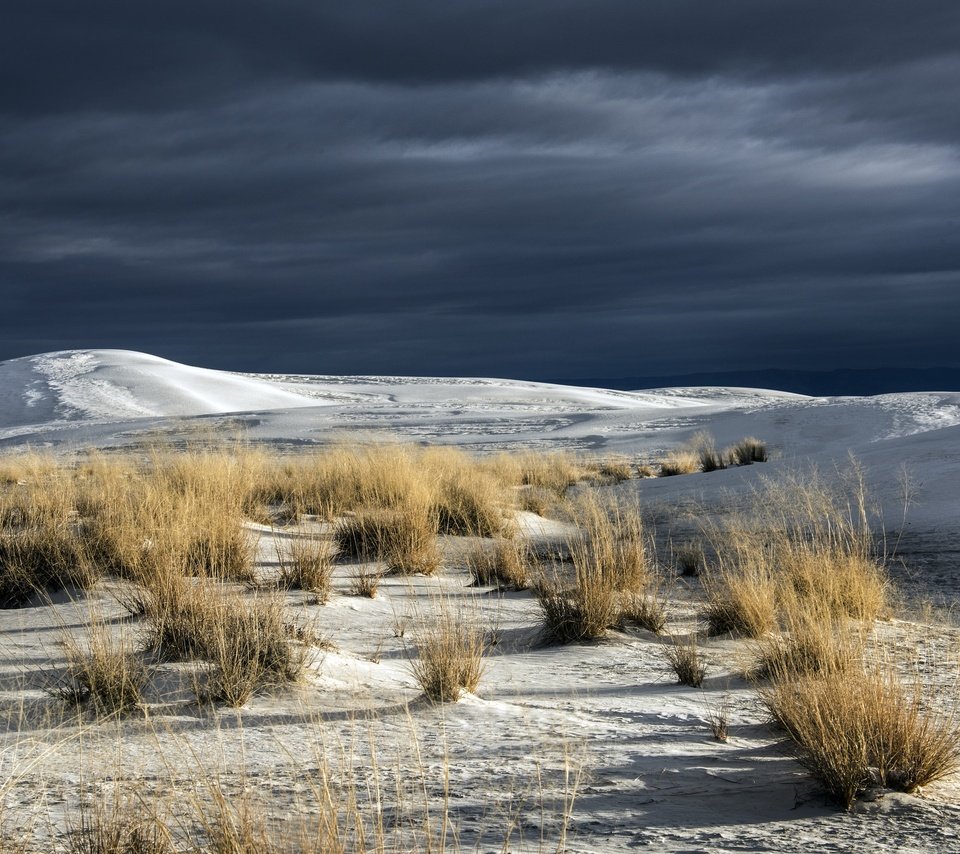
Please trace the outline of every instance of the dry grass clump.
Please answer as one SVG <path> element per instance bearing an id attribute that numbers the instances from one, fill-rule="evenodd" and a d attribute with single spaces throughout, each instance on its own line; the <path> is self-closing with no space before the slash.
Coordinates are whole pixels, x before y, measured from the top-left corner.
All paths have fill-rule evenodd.
<path id="1" fill-rule="evenodd" d="M 556 493 L 541 487 L 521 486 L 515 488 L 515 497 L 518 508 L 523 511 L 535 513 L 540 516 L 545 516 L 561 503 L 563 499 L 558 499 Z"/>
<path id="2" fill-rule="evenodd" d="M 722 565 L 705 577 L 706 604 L 701 614 L 711 635 L 732 633 L 751 638 L 758 638 L 777 627 L 777 586 L 770 567 L 763 563 L 745 563 L 735 566 Z"/>
<path id="3" fill-rule="evenodd" d="M 253 566 L 254 560 L 254 546 L 247 534 L 237 525 L 219 525 L 214 528 L 199 532 L 187 544 L 185 558 L 185 567 L 188 574 L 203 576 L 219 579 L 230 579 L 250 584 L 255 578 Z"/>
<path id="4" fill-rule="evenodd" d="M 656 625 L 660 619 L 656 596 L 651 593 L 652 576 L 648 562 L 647 539 L 640 515 L 636 508 L 603 504 L 594 498 L 587 498 L 577 505 L 575 513 L 582 530 L 566 544 L 572 564 L 573 584 L 564 583 L 556 570 L 552 578 L 543 578 L 535 585 L 535 593 L 542 612 L 545 634 L 548 639 L 563 643 L 600 637 L 612 626 L 632 617 L 642 619 L 648 626 Z"/>
<path id="5" fill-rule="evenodd" d="M 365 509 L 338 521 L 334 536 L 339 552 L 346 556 L 362 560 L 385 560 L 389 571 L 400 574 L 433 574 L 439 569 L 441 561 L 436 539 L 436 526 L 431 509 L 422 505 L 411 504 L 399 509 Z"/>
<path id="6" fill-rule="evenodd" d="M 890 582 L 885 572 L 874 558 L 856 551 L 848 551 L 842 546 L 821 545 L 815 542 L 797 543 L 782 543 L 778 556 L 786 587 L 784 595 L 795 594 L 802 599 L 826 604 L 833 614 L 848 616 L 858 620 L 870 621 L 884 615 L 888 610 Z"/>
<path id="7" fill-rule="evenodd" d="M 352 579 L 351 588 L 351 592 L 353 595 L 371 599 L 376 597 L 382 577 L 380 571 L 375 567 L 368 564 L 359 564 Z"/>
<path id="8" fill-rule="evenodd" d="M 170 832 L 157 815 L 148 809 L 144 814 L 144 804 L 120 803 L 119 799 L 107 807 L 101 799 L 92 806 L 81 809 L 79 826 L 70 831 L 67 843 L 69 854 L 174 854 L 175 849 Z"/>
<path id="9" fill-rule="evenodd" d="M 701 471 L 701 464 L 699 454 L 694 451 L 679 449 L 672 452 L 660 462 L 659 476 L 663 477 L 683 475 L 695 473 Z"/>
<path id="10" fill-rule="evenodd" d="M 66 522 L 35 525 L 13 532 L 0 532 L 0 608 L 19 608 L 38 593 L 53 593 L 72 586 L 85 589 L 94 583 L 96 575 Z"/>
<path id="11" fill-rule="evenodd" d="M 673 557 L 675 565 L 679 574 L 686 577 L 699 577 L 705 569 L 706 559 L 702 545 L 693 543 L 684 543 L 673 549 Z"/>
<path id="12" fill-rule="evenodd" d="M 719 704 L 715 705 L 709 707 L 707 713 L 707 722 L 712 734 L 717 741 L 723 742 L 727 742 L 729 733 L 730 702 L 729 697 L 724 697 Z"/>
<path id="13" fill-rule="evenodd" d="M 645 591 L 651 581 L 651 576 L 647 537 L 641 515 L 637 507 L 618 504 L 604 504 L 594 497 L 587 497 L 576 504 L 574 512 L 582 532 L 570 540 L 567 546 L 576 571 L 595 572 L 607 581 L 613 589 L 623 591 Z"/>
<path id="14" fill-rule="evenodd" d="M 364 508 L 388 509 L 402 506 L 413 498 L 420 502 L 429 504 L 435 496 L 437 484 L 435 476 L 436 468 L 470 466 L 469 458 L 456 455 L 447 458 L 446 463 L 425 464 L 425 452 L 406 446 L 386 445 L 352 447 L 340 446 L 282 461 L 268 461 L 262 479 L 253 489 L 248 497 L 250 503 L 285 507 L 290 518 L 305 514 L 312 514 L 330 520 Z"/>
<path id="15" fill-rule="evenodd" d="M 559 497 L 563 497 L 571 486 L 583 478 L 585 473 L 580 464 L 569 454 L 559 452 L 541 453 L 529 452 L 508 457 L 504 455 L 494 459 L 494 465 L 500 464 L 501 477 L 507 482 L 544 489 Z"/>
<path id="16" fill-rule="evenodd" d="M 751 513 L 710 534 L 718 566 L 706 576 L 705 587 L 708 600 L 704 615 L 713 634 L 732 631 L 757 638 L 781 624 L 812 644 L 809 626 L 789 624 L 806 611 L 828 626 L 845 617 L 870 622 L 888 611 L 889 580 L 874 552 L 867 499 L 857 472 L 844 489 L 829 488 L 813 473 L 804 477 L 788 476 L 776 485 L 768 481 L 754 497 Z"/>
<path id="17" fill-rule="evenodd" d="M 806 676 L 777 682 L 760 695 L 776 720 L 785 728 L 796 747 L 799 760 L 841 806 L 849 809 L 859 794 L 874 783 L 909 792 L 960 769 L 960 729 L 955 718 L 924 710 L 919 689 L 907 690 L 890 670 L 857 673 L 836 673 L 821 677 Z"/>
<path id="18" fill-rule="evenodd" d="M 769 457 L 765 443 L 761 440 L 753 437 L 745 437 L 737 442 L 728 449 L 725 454 L 731 465 L 743 466 L 768 461 Z"/>
<path id="19" fill-rule="evenodd" d="M 409 662 L 414 676 L 427 698 L 435 702 L 456 702 L 462 689 L 474 693 L 484 670 L 485 633 L 481 628 L 460 617 L 444 613 L 434 625 L 419 632 L 416 638 L 418 655 Z"/>
<path id="20" fill-rule="evenodd" d="M 527 543 L 516 539 L 498 538 L 491 546 L 486 543 L 478 543 L 467 556 L 467 566 L 476 585 L 494 585 L 505 589 L 522 590 L 529 586 L 533 561 Z"/>
<path id="21" fill-rule="evenodd" d="M 225 596 L 208 613 L 200 643 L 204 657 L 210 664 L 205 685 L 197 692 L 201 699 L 238 706 L 246 702 L 254 693 L 298 681 L 307 663 L 308 655 L 304 646 L 292 643 L 281 600 L 273 597 L 259 598 L 251 602 Z"/>
<path id="22" fill-rule="evenodd" d="M 701 687 L 706 674 L 706 663 L 700 652 L 695 635 L 691 635 L 685 639 L 671 638 L 663 645 L 664 653 L 680 684 L 692 687 Z"/>
<path id="23" fill-rule="evenodd" d="M 310 538 L 301 535 L 290 541 L 285 554 L 278 548 L 278 556 L 280 564 L 277 584 L 281 589 L 292 590 L 301 590 L 315 594 L 317 603 L 327 602 L 330 595 L 334 568 L 332 546 L 329 541 Z"/>
<path id="24" fill-rule="evenodd" d="M 101 716 L 125 715 L 140 709 L 143 701 L 143 692 L 149 681 L 149 671 L 124 636 L 114 638 L 102 622 L 96 621 L 92 625 L 88 643 L 85 647 L 69 636 L 64 643 L 68 665 L 64 677 L 52 690 L 61 698 L 77 705 L 90 705 Z"/>
<path id="25" fill-rule="evenodd" d="M 435 486 L 434 506 L 438 533 L 494 537 L 503 534 L 509 525 L 503 511 L 508 503 L 506 486 L 491 473 L 483 469 L 463 453 L 452 449 L 434 449 L 424 455 L 423 462 L 427 475 Z"/>
<path id="26" fill-rule="evenodd" d="M 699 432 L 690 440 L 690 449 L 697 454 L 700 470 L 704 472 L 710 472 L 725 469 L 727 465 L 727 459 L 725 454 L 718 451 L 712 436 L 705 432 Z"/>
<path id="27" fill-rule="evenodd" d="M 629 462 L 624 459 L 607 459 L 584 464 L 586 471 L 589 475 L 591 482 L 597 485 L 615 485 L 631 479 L 633 475 L 633 470 Z"/>
<path id="28" fill-rule="evenodd" d="M 785 618 L 786 632 L 759 639 L 757 651 L 757 662 L 753 676 L 785 679 L 811 675 L 826 675 L 849 672 L 861 663 L 864 643 L 863 636 L 852 631 L 831 613 L 828 607 L 796 606 L 788 610 Z"/>
<path id="29" fill-rule="evenodd" d="M 182 578 L 170 577 L 145 591 L 144 608 L 148 629 L 146 647 L 164 660 L 202 660 L 208 663 L 206 683 L 197 690 L 202 699 L 241 706 L 253 693 L 298 680 L 307 663 L 308 653 L 304 646 L 291 640 L 291 631 L 285 619 L 283 600 L 275 595 L 261 595 L 248 599 L 205 582 L 192 583 Z"/>
<path id="30" fill-rule="evenodd" d="M 620 621 L 624 623 L 633 623 L 656 634 L 661 634 L 666 624 L 666 612 L 664 604 L 659 595 L 653 590 L 639 592 L 632 591 L 621 594 L 619 603 Z"/>
<path id="31" fill-rule="evenodd" d="M 541 612 L 545 639 L 552 642 L 565 643 L 597 639 L 603 636 L 611 626 L 616 625 L 620 618 L 620 596 L 608 579 L 589 567 L 582 567 L 576 571 L 575 583 L 571 586 L 562 582 L 555 573 L 552 578 L 540 578 L 533 589 Z"/>

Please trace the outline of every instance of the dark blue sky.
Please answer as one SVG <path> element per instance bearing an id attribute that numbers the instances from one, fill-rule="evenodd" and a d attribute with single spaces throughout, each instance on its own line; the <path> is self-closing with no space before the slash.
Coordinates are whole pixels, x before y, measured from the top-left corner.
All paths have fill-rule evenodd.
<path id="1" fill-rule="evenodd" d="M 70 347 L 127 347 L 210 367 L 319 373 L 471 374 L 540 377 L 654 376 L 767 368 L 800 370 L 960 364 L 954 342 L 960 317 L 960 8 L 956 0 L 804 0 L 574 0 L 380 3 L 284 0 L 268 2 L 9 0 L 0 11 L 0 359 Z"/>

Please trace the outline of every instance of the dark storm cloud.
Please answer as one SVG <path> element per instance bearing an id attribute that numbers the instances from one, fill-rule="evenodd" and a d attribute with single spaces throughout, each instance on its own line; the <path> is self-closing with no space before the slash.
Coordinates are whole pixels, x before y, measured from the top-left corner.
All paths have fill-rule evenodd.
<path id="1" fill-rule="evenodd" d="M 424 3 L 14 3 L 4 9 L 0 38 L 0 280 L 4 298 L 0 358 L 71 346 L 129 347 L 214 366 L 270 370 L 616 376 L 752 366 L 817 367 L 958 362 L 948 344 L 960 312 L 960 119 L 953 103 L 960 74 L 960 7 L 951 2 L 618 2 L 447 2 Z"/>

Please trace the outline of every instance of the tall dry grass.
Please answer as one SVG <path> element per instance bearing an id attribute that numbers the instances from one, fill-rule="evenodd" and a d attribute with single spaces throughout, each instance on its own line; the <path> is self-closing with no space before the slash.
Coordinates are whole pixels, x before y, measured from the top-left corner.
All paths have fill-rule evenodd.
<path id="1" fill-rule="evenodd" d="M 909 792 L 960 769 L 960 728 L 955 716 L 926 710 L 920 689 L 905 687 L 892 669 L 883 667 L 879 669 L 777 680 L 760 694 L 775 720 L 783 726 L 794 743 L 800 761 L 840 805 L 848 809 L 867 787 L 877 784 Z"/>
<path id="2" fill-rule="evenodd" d="M 417 682 L 428 699 L 435 702 L 454 702 L 459 699 L 461 691 L 475 692 L 484 670 L 485 642 L 485 631 L 473 621 L 462 614 L 455 614 L 444 608 L 439 617 L 433 624 L 420 630 L 415 637 L 417 656 L 410 658 L 410 668 Z"/>
<path id="3" fill-rule="evenodd" d="M 799 612 L 825 613 L 829 620 L 849 618 L 868 622 L 888 614 L 890 583 L 873 541 L 869 500 L 861 477 L 856 469 L 838 485 L 826 483 L 814 470 L 805 474 L 787 473 L 776 482 L 767 479 L 753 497 L 749 512 L 708 530 L 707 537 L 716 560 L 704 577 L 708 603 L 703 614 L 713 632 L 734 631 L 757 638 Z"/>

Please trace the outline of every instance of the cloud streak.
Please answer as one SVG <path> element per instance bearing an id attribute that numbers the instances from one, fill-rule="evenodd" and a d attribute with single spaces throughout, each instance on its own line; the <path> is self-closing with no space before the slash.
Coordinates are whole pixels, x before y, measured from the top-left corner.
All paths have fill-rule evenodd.
<path id="1" fill-rule="evenodd" d="M 752 367 L 816 368 L 958 363 L 948 340 L 960 312 L 960 137 L 952 83 L 960 74 L 960 21 L 952 3 L 620 3 L 420 2 L 374 9 L 360 4 L 84 4 L 23 4 L 13 16 L 0 51 L 0 277 L 9 309 L 0 319 L 0 358 L 67 346 L 124 346 L 218 367 L 290 371 L 601 376 L 678 373 Z"/>

